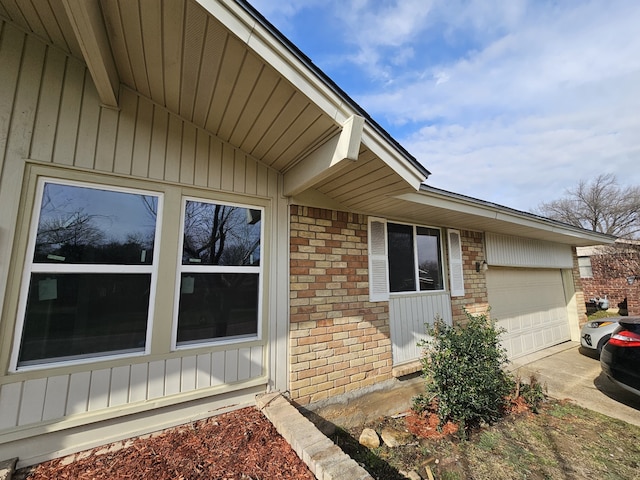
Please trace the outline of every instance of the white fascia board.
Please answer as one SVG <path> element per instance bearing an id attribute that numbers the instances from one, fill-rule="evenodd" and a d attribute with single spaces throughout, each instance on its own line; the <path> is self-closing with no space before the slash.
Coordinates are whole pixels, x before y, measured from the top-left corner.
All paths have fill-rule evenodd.
<path id="1" fill-rule="evenodd" d="M 551 220 L 536 217 L 530 218 L 526 212 L 519 213 L 515 210 L 503 211 L 496 206 L 485 206 L 480 203 L 476 204 L 469 199 L 463 200 L 441 196 L 434 193 L 410 193 L 396 196 L 395 198 L 424 205 L 495 220 L 520 226 L 539 230 L 596 243 L 606 244 L 613 243 L 615 239 L 607 235 L 580 229 L 576 227 L 560 225 Z"/>
<path id="2" fill-rule="evenodd" d="M 497 218 L 496 212 L 487 209 L 480 206 L 456 202 L 449 199 L 434 197 L 419 193 L 408 193 L 396 196 L 395 198 L 402 200 L 433 207 L 454 211 L 459 213 L 463 213 L 475 216 L 493 219 Z"/>

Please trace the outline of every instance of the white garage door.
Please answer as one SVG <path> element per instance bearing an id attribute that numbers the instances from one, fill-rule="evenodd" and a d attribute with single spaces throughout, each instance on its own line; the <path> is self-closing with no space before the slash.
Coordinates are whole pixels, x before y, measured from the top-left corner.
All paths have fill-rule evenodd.
<path id="1" fill-rule="evenodd" d="M 507 350 L 509 358 L 513 359 L 570 340 L 570 333 L 561 270 L 531 269 L 503 269 L 495 268 L 487 270 L 486 275 L 489 304 L 491 308 L 491 317 L 497 321 L 497 326 L 507 330 L 503 337 L 503 345 Z"/>

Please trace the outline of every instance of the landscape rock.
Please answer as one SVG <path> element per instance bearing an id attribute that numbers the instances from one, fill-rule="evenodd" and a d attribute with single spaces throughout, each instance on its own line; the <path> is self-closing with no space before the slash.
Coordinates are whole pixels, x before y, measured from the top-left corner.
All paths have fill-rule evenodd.
<path id="1" fill-rule="evenodd" d="M 413 436 L 410 432 L 402 431 L 392 428 L 386 427 L 381 431 L 381 436 L 383 441 L 389 448 L 393 448 L 413 442 Z"/>
<path id="2" fill-rule="evenodd" d="M 380 445 L 380 439 L 377 433 L 373 429 L 369 428 L 365 428 L 362 432 L 359 438 L 359 443 L 364 446 L 368 448 L 378 448 Z"/>

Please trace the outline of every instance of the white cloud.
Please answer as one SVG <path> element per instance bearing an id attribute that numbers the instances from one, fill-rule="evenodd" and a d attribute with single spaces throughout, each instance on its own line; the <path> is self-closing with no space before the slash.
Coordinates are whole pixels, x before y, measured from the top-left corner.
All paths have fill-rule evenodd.
<path id="1" fill-rule="evenodd" d="M 621 183 L 640 185 L 640 34 L 640 4 L 634 0 L 566 0 L 562 2 L 539 0 L 374 0 L 307 2 L 287 1 L 283 11 L 291 12 L 291 22 L 319 7 L 343 37 L 328 38 L 321 67 L 339 83 L 331 72 L 340 73 L 351 85 L 350 94 L 433 173 L 429 184 L 525 210 L 558 196 L 584 178 L 604 172 L 616 174 Z M 305 45 L 303 35 L 297 44 L 313 58 L 313 45 Z"/>

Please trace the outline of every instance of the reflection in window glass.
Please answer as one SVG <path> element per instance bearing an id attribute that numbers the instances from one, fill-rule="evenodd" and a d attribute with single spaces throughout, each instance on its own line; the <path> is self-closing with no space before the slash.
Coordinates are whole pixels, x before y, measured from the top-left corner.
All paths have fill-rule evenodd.
<path id="1" fill-rule="evenodd" d="M 209 274 L 185 273 L 181 277 L 178 332 L 177 337 L 178 343 L 205 341 L 211 339 L 248 335 L 256 335 L 258 326 L 258 274 L 236 273 L 213 273 Z"/>
<path id="2" fill-rule="evenodd" d="M 440 245 L 440 230 L 422 227 L 416 227 L 416 235 L 418 262 L 418 271 L 420 287 L 420 291 L 429 290 L 443 290 L 441 262 L 440 255 L 441 250 Z"/>
<path id="3" fill-rule="evenodd" d="M 145 352 L 153 282 L 155 236 L 161 196 L 131 190 L 43 181 L 40 200 L 37 204 L 37 230 L 31 233 L 34 237 L 32 261 L 27 265 L 30 282 L 27 296 L 21 305 L 22 327 L 16 367 L 134 352 Z"/>
<path id="4" fill-rule="evenodd" d="M 157 197 L 147 195 L 52 183 L 45 183 L 43 191 L 33 262 L 42 263 L 102 264 L 122 264 L 131 265 L 152 263 L 157 212 Z"/>
<path id="5" fill-rule="evenodd" d="M 145 346 L 151 274 L 48 274 L 32 274 L 27 303 L 24 328 L 19 356 L 19 365 L 39 364 L 44 360 L 67 360 L 92 356 L 108 352 L 117 353 L 143 351 Z"/>
<path id="6" fill-rule="evenodd" d="M 402 224 L 396 224 L 389 222 L 387 226 L 389 278 L 389 287 L 391 292 L 411 292 L 420 291 L 443 290 L 443 273 L 441 255 L 440 230 L 431 228 Z"/>
<path id="7" fill-rule="evenodd" d="M 181 346 L 228 338 L 258 336 L 260 315 L 259 300 L 261 265 L 262 210 L 242 206 L 219 204 L 204 201 L 186 200 L 184 204 L 183 240 L 179 300 L 177 315 L 177 325 L 176 344 Z"/>
<path id="8" fill-rule="evenodd" d="M 187 201 L 185 205 L 183 251 L 182 265 L 194 264 L 234 266 L 259 266 L 260 260 L 261 210 L 251 209 L 242 207 L 216 204 L 194 201 Z"/>
<path id="9" fill-rule="evenodd" d="M 388 255 L 390 292 L 415 291 L 415 276 L 414 257 L 413 234 L 413 226 L 407 225 L 387 223 L 388 235 Z"/>

